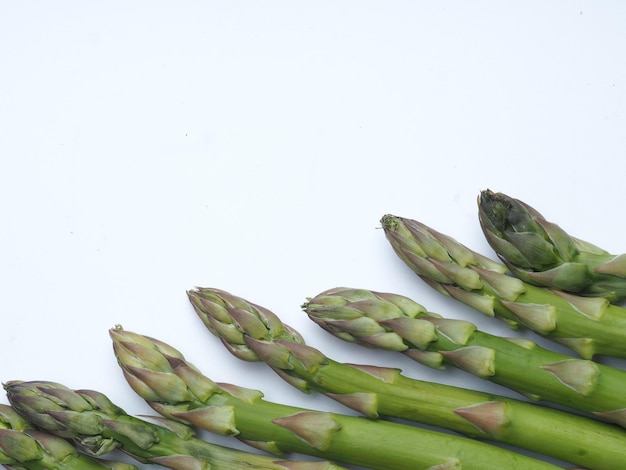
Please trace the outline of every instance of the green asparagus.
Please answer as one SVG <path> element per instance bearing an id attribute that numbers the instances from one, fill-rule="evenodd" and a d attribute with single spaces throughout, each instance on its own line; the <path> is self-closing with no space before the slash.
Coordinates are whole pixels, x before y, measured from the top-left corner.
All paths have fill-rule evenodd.
<path id="1" fill-rule="evenodd" d="M 12 469 L 37 470 L 136 470 L 136 466 L 129 464 L 114 462 L 100 461 L 79 453 L 67 440 L 49 433 L 37 430 L 27 421 L 11 406 L 0 404 L 0 464 Z"/>
<path id="2" fill-rule="evenodd" d="M 229 384 L 218 384 L 203 375 L 174 348 L 161 341 L 118 329 L 110 331 L 118 361 L 129 384 L 154 409 L 161 414 L 221 435 L 232 435 L 249 444 L 279 455 L 296 452 L 379 470 L 413 469 L 417 470 L 470 469 L 483 470 L 510 468 L 527 470 L 557 468 L 553 465 L 509 450 L 475 440 L 407 425 L 279 404 L 264 400 L 261 392 Z"/>
<path id="3" fill-rule="evenodd" d="M 114 404 L 102 393 L 90 390 L 72 390 L 55 382 L 30 382 L 12 381 L 4 385 L 10 402 L 18 412 L 37 427 L 60 436 L 73 439 L 94 455 L 103 455 L 118 447 L 140 462 L 157 464 L 176 470 L 230 470 L 237 468 L 272 470 L 338 470 L 342 468 L 326 462 L 300 462 L 279 460 L 271 456 L 254 454 L 212 444 L 194 437 L 190 428 L 180 423 L 162 419 L 157 424 L 131 416 Z"/>
<path id="4" fill-rule="evenodd" d="M 464 320 L 446 319 L 427 310 L 407 297 L 358 289 L 339 288 L 320 293 L 303 307 L 311 319 L 332 334 L 344 340 L 376 348 L 399 351 L 416 361 L 433 368 L 441 368 L 452 365 L 480 377 L 521 393 L 532 399 L 547 401 L 590 413 L 597 417 L 626 427 L 626 371 L 584 359 L 575 358 L 545 349 L 530 340 L 519 338 L 510 339 L 482 332 L 472 323 Z"/>
<path id="5" fill-rule="evenodd" d="M 389 215 L 385 215 L 381 221 L 386 236 L 399 257 L 428 284 L 439 292 L 462 302 L 488 316 L 497 316 L 514 329 L 522 325 L 549 339 L 562 344 L 574 351 L 584 358 L 592 359 L 596 354 L 626 358 L 626 308 L 611 304 L 605 298 L 579 296 L 535 286 L 506 274 L 507 267 L 469 249 L 450 237 L 440 233 L 414 220 Z"/>
<path id="6" fill-rule="evenodd" d="M 557 225 L 548 221 L 536 210 L 523 202 L 503 194 L 486 190 L 481 192 L 478 202 L 480 224 L 489 244 L 514 275 L 528 283 L 591 296 L 603 296 L 613 302 L 626 297 L 626 254 L 614 255 L 588 242 L 572 237 Z"/>
<path id="7" fill-rule="evenodd" d="M 198 288 L 187 293 L 197 314 L 210 331 L 237 357 L 247 361 L 264 361 L 281 377 L 302 392 L 318 391 L 370 418 L 382 416 L 411 420 L 420 423 L 442 427 L 471 436 L 505 443 L 583 466 L 591 470 L 626 468 L 626 455 L 623 450 L 626 432 L 615 426 L 561 411 L 499 396 L 405 377 L 397 369 L 343 364 L 332 360 L 313 347 L 307 346 L 299 333 L 284 323 L 270 310 L 218 289 Z M 394 301 L 406 308 L 416 307 L 415 317 L 423 313 L 417 305 L 391 294 L 376 294 L 382 299 L 387 299 L 390 303 L 385 311 L 395 308 Z M 369 299 L 364 297 L 365 302 L 358 304 L 364 306 Z"/>

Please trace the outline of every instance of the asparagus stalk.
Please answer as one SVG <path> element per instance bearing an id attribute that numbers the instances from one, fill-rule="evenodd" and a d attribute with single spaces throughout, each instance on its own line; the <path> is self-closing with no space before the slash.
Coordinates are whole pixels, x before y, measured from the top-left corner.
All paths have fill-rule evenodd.
<path id="1" fill-rule="evenodd" d="M 596 354 L 626 358 L 626 308 L 611 304 L 607 299 L 600 297 L 583 297 L 535 286 L 506 274 L 507 267 L 469 249 L 455 240 L 413 220 L 385 214 L 381 221 L 386 236 L 398 256 L 427 283 L 439 292 L 458 300 L 489 316 L 495 316 L 503 320 L 513 328 L 523 325 L 546 338 L 562 344 L 574 351 L 584 358 L 592 359 Z"/>
<path id="2" fill-rule="evenodd" d="M 124 463 L 100 461 L 81 454 L 65 439 L 48 433 L 36 430 L 11 406 L 0 404 L 0 464 L 12 469 L 43 470 L 136 470 L 136 466 Z"/>
<path id="3" fill-rule="evenodd" d="M 590 243 L 571 236 L 557 225 L 546 220 L 538 211 L 521 201 L 500 193 L 485 190 L 481 192 L 478 202 L 480 224 L 489 244 L 514 275 L 528 283 L 553 288 L 583 295 L 603 296 L 613 302 L 626 297 L 626 254 L 614 255 Z"/>
<path id="4" fill-rule="evenodd" d="M 509 339 L 482 332 L 472 323 L 464 320 L 446 319 L 425 309 L 407 297 L 358 289 L 339 288 L 323 292 L 305 304 L 304 309 L 311 319 L 330 333 L 344 340 L 378 348 L 399 351 L 416 361 L 433 368 L 441 368 L 452 365 L 482 378 L 522 393 L 531 399 L 547 401 L 589 413 L 626 428 L 626 371 L 584 359 L 575 358 L 545 349 L 526 339 Z"/>
<path id="5" fill-rule="evenodd" d="M 338 470 L 342 468 L 326 462 L 307 462 L 283 461 L 270 456 L 254 454 L 212 444 L 194 437 L 190 428 L 179 423 L 161 419 L 160 425 L 128 415 L 101 393 L 90 390 L 73 390 L 54 382 L 33 382 L 11 381 L 4 385 L 9 401 L 18 412 L 37 427 L 60 436 L 73 439 L 94 455 L 104 455 L 117 447 L 141 462 L 156 464 L 176 470 L 230 470 L 237 468 L 272 470 Z"/>
<path id="6" fill-rule="evenodd" d="M 174 348 L 160 341 L 119 329 L 110 331 L 118 361 L 129 384 L 154 409 L 161 414 L 218 434 L 235 436 L 246 443 L 279 455 L 295 452 L 380 470 L 393 469 L 438 470 L 450 469 L 481 470 L 516 468 L 527 470 L 557 468 L 553 465 L 515 452 L 474 440 L 406 425 L 290 406 L 264 400 L 261 392 L 229 384 L 218 384 L 203 375 Z"/>
<path id="7" fill-rule="evenodd" d="M 250 362 L 261 361 L 266 363 L 281 377 L 302 392 L 318 391 L 370 418 L 382 416 L 410 420 L 420 423 L 442 427 L 474 437 L 505 443 L 579 465 L 592 470 L 626 468 L 626 455 L 623 450 L 626 433 L 618 427 L 562 411 L 486 393 L 408 378 L 395 369 L 380 367 L 343 364 L 331 359 L 315 348 L 305 345 L 301 335 L 284 323 L 270 310 L 218 289 L 199 288 L 187 293 L 197 314 L 210 331 L 237 357 Z M 396 309 L 394 301 L 406 308 L 414 307 L 415 316 L 422 314 L 422 309 L 396 295 L 376 294 L 383 300 L 387 299 L 390 303 L 384 311 Z M 366 301 L 377 297 L 372 294 L 362 293 Z M 395 334 L 385 333 L 389 339 Z"/>

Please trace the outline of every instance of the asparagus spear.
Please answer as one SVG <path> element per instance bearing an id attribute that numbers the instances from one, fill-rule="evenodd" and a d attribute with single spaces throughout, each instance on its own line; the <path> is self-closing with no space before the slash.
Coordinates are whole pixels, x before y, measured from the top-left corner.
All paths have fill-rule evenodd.
<path id="1" fill-rule="evenodd" d="M 557 468 L 553 465 L 515 452 L 474 440 L 406 425 L 290 406 L 264 400 L 261 392 L 229 384 L 218 384 L 203 375 L 174 348 L 160 341 L 119 329 L 110 331 L 118 361 L 129 384 L 151 407 L 164 416 L 190 423 L 208 431 L 224 435 L 232 435 L 249 444 L 280 455 L 295 452 L 311 455 L 380 470 L 393 469 L 438 470 L 450 469 L 481 470 L 516 468 L 527 470 Z"/>
<path id="2" fill-rule="evenodd" d="M 611 304 L 607 299 L 600 297 L 583 297 L 535 286 L 506 274 L 507 267 L 469 249 L 455 240 L 413 220 L 385 214 L 381 221 L 386 236 L 396 253 L 409 267 L 438 292 L 456 299 L 489 316 L 497 316 L 514 328 L 523 325 L 548 339 L 561 343 L 588 360 L 598 354 L 626 358 L 626 308 Z"/>
<path id="3" fill-rule="evenodd" d="M 152 423 L 129 415 L 109 400 L 104 394 L 90 390 L 71 390 L 63 385 L 52 382 L 33 382 L 11 381 L 4 385 L 9 401 L 18 412 L 37 427 L 60 436 L 74 439 L 94 455 L 103 455 L 118 447 L 140 462 L 157 464 L 176 470 L 230 470 L 237 468 L 272 470 L 338 470 L 342 468 L 326 462 L 295 462 L 283 461 L 270 456 L 254 454 L 212 444 L 196 438 L 188 427 L 176 422 L 161 419 L 161 424 Z"/>
<path id="4" fill-rule="evenodd" d="M 197 314 L 210 331 L 237 357 L 247 361 L 264 361 L 283 379 L 303 392 L 319 391 L 370 418 L 382 416 L 399 418 L 442 427 L 471 436 L 505 443 L 586 467 L 592 470 L 626 468 L 626 455 L 623 450 L 626 433 L 618 427 L 566 412 L 486 393 L 412 379 L 401 375 L 399 370 L 390 368 L 344 364 L 332 360 L 315 348 L 305 345 L 301 335 L 284 323 L 270 310 L 218 289 L 199 288 L 187 293 Z M 364 303 L 380 298 L 383 311 L 394 311 L 395 302 L 407 309 L 413 308 L 416 318 L 425 312 L 419 306 L 396 295 L 361 292 Z M 383 300 L 388 300 L 389 304 L 383 308 Z M 390 340 L 394 334 L 385 332 Z M 344 306 L 341 311 L 348 311 L 350 307 Z M 403 340 L 396 336 L 405 349 Z"/>
<path id="5" fill-rule="evenodd" d="M 626 254 L 616 256 L 590 243 L 571 236 L 557 225 L 548 221 L 536 210 L 523 202 L 503 194 L 486 190 L 481 192 L 478 202 L 480 224 L 488 242 L 515 276 L 529 283 L 558 289 L 582 295 L 603 296 L 613 302 L 626 297 Z"/>
<path id="6" fill-rule="evenodd" d="M 43 470 L 136 470 L 136 466 L 124 463 L 100 461 L 81 454 L 65 439 L 48 433 L 36 430 L 11 406 L 0 404 L 0 464 L 12 469 Z"/>
<path id="7" fill-rule="evenodd" d="M 434 368 L 441 368 L 452 365 L 485 379 L 522 393 L 535 400 L 543 400 L 590 413 L 626 428 L 626 371 L 584 359 L 575 358 L 545 349 L 526 339 L 509 339 L 482 332 L 472 323 L 464 320 L 446 319 L 425 309 L 407 297 L 358 289 L 338 288 L 321 293 L 304 305 L 304 309 L 311 319 L 332 334 L 344 340 L 378 348 L 399 351 L 416 361 Z"/>

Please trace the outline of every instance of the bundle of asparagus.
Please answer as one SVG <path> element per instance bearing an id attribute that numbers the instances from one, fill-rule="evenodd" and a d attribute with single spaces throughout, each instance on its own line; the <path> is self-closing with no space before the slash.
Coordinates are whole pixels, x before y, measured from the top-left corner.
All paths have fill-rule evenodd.
<path id="1" fill-rule="evenodd" d="M 280 377 L 303 392 L 318 391 L 370 418 L 393 417 L 445 428 L 471 436 L 505 443 L 593 469 L 612 469 L 626 467 L 626 454 L 622 451 L 626 433 L 617 427 L 574 414 L 481 392 L 403 377 L 398 369 L 338 363 L 318 350 L 306 345 L 301 335 L 283 322 L 270 310 L 218 289 L 199 288 L 187 293 L 194 309 L 209 331 L 221 339 L 226 348 L 242 360 L 266 362 Z M 311 317 L 340 337 L 362 340 L 364 344 L 378 344 L 419 356 L 410 341 L 420 337 L 419 344 L 440 342 L 441 330 L 456 338 L 464 330 L 469 333 L 468 324 L 443 320 L 405 297 L 389 294 L 376 294 L 364 291 L 337 289 L 309 301 L 304 307 Z M 527 371 L 511 367 L 511 371 L 522 383 Z M 391 325 L 387 329 L 367 320 L 370 316 L 383 325 Z M 404 337 L 392 330 L 394 324 L 404 333 Z M 444 361 L 443 352 L 438 355 L 437 365 Z M 416 319 L 412 324 L 401 319 Z M 472 362 L 473 357 L 459 363 Z"/>
<path id="2" fill-rule="evenodd" d="M 547 469 L 558 468 L 553 465 L 518 453 L 470 439 L 423 429 L 406 425 L 278 404 L 264 400 L 261 392 L 228 384 L 215 383 L 186 361 L 182 354 L 171 346 L 158 340 L 119 329 L 110 331 L 118 361 L 130 386 L 155 410 L 164 416 L 223 435 L 232 435 L 253 446 L 278 455 L 296 452 L 374 469 L 387 470 L 403 469 L 430 470 L 448 469 L 483 470 L 508 468 Z"/>
<path id="3" fill-rule="evenodd" d="M 616 256 L 569 235 L 523 202 L 485 190 L 479 197 L 479 220 L 485 236 L 504 264 L 499 263 L 416 221 L 390 215 L 381 218 L 385 235 L 400 258 L 433 288 L 488 315 L 504 320 L 511 328 L 525 327 L 578 353 L 576 357 L 549 350 L 527 339 L 501 337 L 486 333 L 467 320 L 446 319 L 404 296 L 361 289 L 334 288 L 309 299 L 301 306 L 309 318 L 336 337 L 366 346 L 397 351 L 436 370 L 451 365 L 523 394 L 520 399 L 409 378 L 395 368 L 340 363 L 306 344 L 301 334 L 268 309 L 219 289 L 197 288 L 186 292 L 192 306 L 204 324 L 237 359 L 266 363 L 283 379 L 303 393 L 320 392 L 364 416 L 310 409 L 270 402 L 259 391 L 211 380 L 168 343 L 115 327 L 109 331 L 115 356 L 128 385 L 160 415 L 147 420 L 130 415 L 99 391 L 74 390 L 53 381 L 6 381 L 4 385 L 10 405 L 0 405 L 0 464 L 13 470 L 136 469 L 136 465 L 101 459 L 116 448 L 143 464 L 180 470 L 260 469 L 275 470 L 340 470 L 342 465 L 384 470 L 410 469 L 423 470 L 548 470 L 562 467 L 552 459 L 590 470 L 626 469 L 626 393 L 626 371 L 594 361 L 599 354 L 626 359 L 626 308 L 611 303 L 626 296 L 626 255 Z M 217 445 L 196 437 L 193 428 L 237 439 L 253 448 L 247 451 Z M 305 455 L 302 460 L 286 459 L 291 454 Z"/>
<path id="4" fill-rule="evenodd" d="M 489 316 L 497 316 L 514 328 L 522 325 L 549 339 L 565 345 L 585 358 L 590 359 L 597 355 L 603 355 L 626 358 L 626 308 L 611 304 L 603 297 L 584 297 L 538 287 L 506 274 L 507 267 L 471 250 L 449 236 L 440 233 L 415 220 L 385 214 L 381 221 L 385 234 L 396 253 L 414 272 L 440 293 L 454 298 Z"/>

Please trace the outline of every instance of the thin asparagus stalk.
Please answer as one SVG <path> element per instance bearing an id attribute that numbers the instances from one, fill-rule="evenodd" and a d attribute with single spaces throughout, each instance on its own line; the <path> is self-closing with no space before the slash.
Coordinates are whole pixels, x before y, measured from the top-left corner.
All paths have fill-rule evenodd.
<path id="1" fill-rule="evenodd" d="M 94 455 L 104 455 L 117 447 L 141 462 L 156 464 L 176 470 L 231 470 L 237 468 L 268 470 L 338 470 L 342 468 L 326 462 L 301 462 L 280 460 L 270 456 L 254 454 L 212 444 L 194 437 L 190 428 L 180 423 L 162 419 L 157 424 L 128 415 L 101 393 L 93 390 L 72 390 L 61 384 L 43 381 L 34 382 L 11 381 L 4 385 L 9 401 L 18 412 L 37 427 L 60 436 L 73 439 Z"/>
<path id="2" fill-rule="evenodd" d="M 404 419 L 441 427 L 471 436 L 505 443 L 562 460 L 594 470 L 608 470 L 626 467 L 626 454 L 624 450 L 626 432 L 618 427 L 562 411 L 486 393 L 408 378 L 402 375 L 398 369 L 343 364 L 331 359 L 318 350 L 306 345 L 300 334 L 284 323 L 270 310 L 218 289 L 198 288 L 187 293 L 197 314 L 210 331 L 237 357 L 250 362 L 261 361 L 266 363 L 281 377 L 302 392 L 318 391 L 370 418 L 384 416 Z M 395 309 L 394 301 L 409 309 L 411 304 L 398 296 L 377 294 L 391 303 L 384 311 Z M 415 315 L 423 313 L 416 304 Z"/>
<path id="3" fill-rule="evenodd" d="M 535 400 L 543 400 L 587 412 L 626 428 L 626 371 L 547 350 L 527 339 L 508 339 L 479 331 L 473 323 L 464 320 L 446 319 L 425 309 L 407 297 L 358 289 L 336 288 L 322 293 L 307 302 L 303 308 L 311 319 L 332 334 L 344 340 L 378 348 L 399 351 L 416 361 L 434 368 L 442 368 L 446 365 L 452 365 L 475 375 L 519 392 Z"/>
<path id="4" fill-rule="evenodd" d="M 481 192 L 478 202 L 480 224 L 487 240 L 498 256 L 507 266 L 513 274 L 526 282 L 582 295 L 602 296 L 613 302 L 626 297 L 626 254 L 614 255 L 590 243 L 571 236 L 557 225 L 548 221 L 535 209 L 523 202 L 503 194 L 486 190 Z"/>
<path id="5" fill-rule="evenodd" d="M 63 438 L 37 430 L 18 413 L 11 406 L 0 404 L 0 464 L 12 469 L 41 470 L 137 470 L 136 466 L 124 463 L 100 461 L 79 453 L 76 448 Z"/>
<path id="6" fill-rule="evenodd" d="M 514 328 L 522 325 L 549 339 L 562 344 L 574 351 L 584 358 L 591 359 L 596 355 L 603 355 L 626 358 L 626 308 L 611 304 L 607 299 L 600 297 L 583 297 L 535 286 L 506 274 L 507 267 L 469 249 L 455 240 L 413 220 L 385 214 L 381 221 L 386 236 L 398 256 L 427 283 L 439 292 L 467 304 L 485 315 L 498 317 Z"/>
<path id="7" fill-rule="evenodd" d="M 556 468 L 554 465 L 508 450 L 475 440 L 401 424 L 302 408 L 265 401 L 261 392 L 229 384 L 218 384 L 203 375 L 174 348 L 160 341 L 119 329 L 110 331 L 118 361 L 129 384 L 151 407 L 164 416 L 183 421 L 215 433 L 234 436 L 251 445 L 280 455 L 295 452 L 380 470 L 394 469 L 439 470 L 447 469 L 482 470 L 509 468 L 526 470 Z"/>

